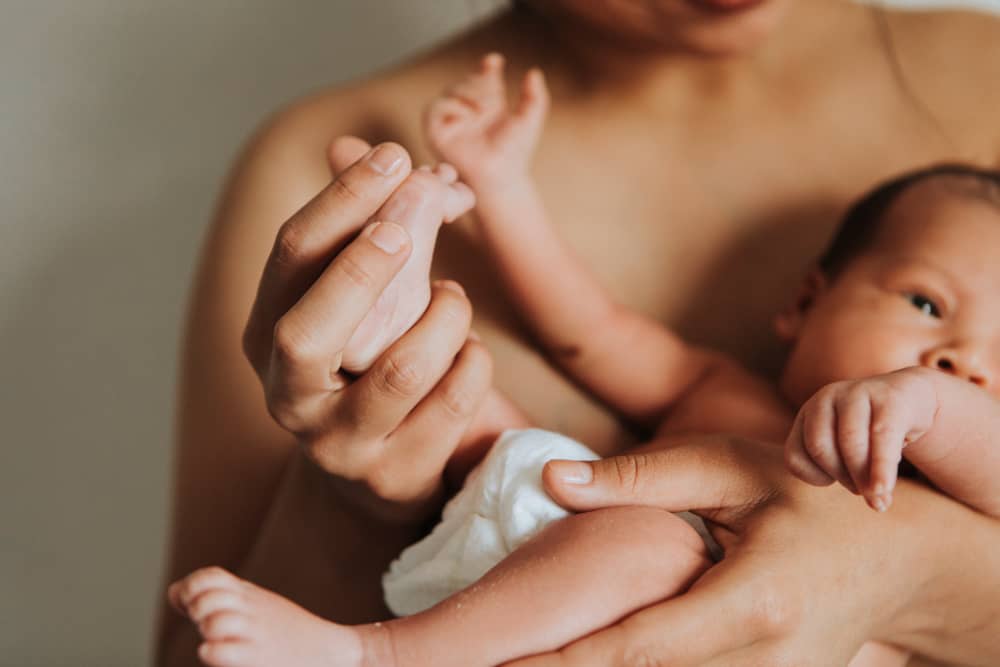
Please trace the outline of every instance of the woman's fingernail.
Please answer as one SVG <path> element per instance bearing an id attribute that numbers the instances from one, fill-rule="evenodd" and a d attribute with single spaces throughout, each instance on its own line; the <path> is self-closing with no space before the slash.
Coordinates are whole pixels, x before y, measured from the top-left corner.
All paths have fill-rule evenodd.
<path id="1" fill-rule="evenodd" d="M 376 222 L 369 226 L 367 230 L 368 236 L 372 243 L 384 252 L 391 255 L 397 253 L 408 242 L 408 236 L 404 229 L 395 223 L 387 222 Z"/>
<path id="2" fill-rule="evenodd" d="M 402 163 L 404 158 L 402 149 L 395 145 L 391 144 L 383 144 L 376 147 L 368 157 L 368 161 L 372 168 L 382 175 L 387 176 L 396 172 Z"/>
<path id="3" fill-rule="evenodd" d="M 553 473 L 564 483 L 574 485 L 586 485 L 593 481 L 593 471 L 592 467 L 589 463 L 576 461 L 554 461 L 549 464 Z"/>
<path id="4" fill-rule="evenodd" d="M 448 289 L 464 296 L 466 295 L 463 287 L 457 282 L 449 280 L 440 280 L 434 281 L 433 286 L 440 288 Z"/>
<path id="5" fill-rule="evenodd" d="M 498 67 L 504 63 L 504 59 L 503 55 L 497 52 L 489 52 L 483 59 L 483 64 L 489 68 Z"/>
<path id="6" fill-rule="evenodd" d="M 879 512 L 884 512 L 888 509 L 888 505 L 885 500 L 884 496 L 878 495 L 874 495 L 869 501 L 872 508 Z"/>

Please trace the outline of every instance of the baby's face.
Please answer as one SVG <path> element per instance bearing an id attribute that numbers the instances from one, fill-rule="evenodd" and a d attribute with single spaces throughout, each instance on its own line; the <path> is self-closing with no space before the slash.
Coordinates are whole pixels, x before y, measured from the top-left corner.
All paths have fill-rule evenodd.
<path id="1" fill-rule="evenodd" d="M 793 344 L 781 380 L 781 391 L 796 405 L 800 405 L 818 389 L 831 382 L 886 373 L 906 367 L 922 365 L 960 376 L 1000 396 L 1000 213 L 994 204 L 950 191 L 946 184 L 929 182 L 904 193 L 890 209 L 871 248 L 855 258 L 830 282 L 821 281 L 802 309 L 779 317 L 779 329 Z"/>

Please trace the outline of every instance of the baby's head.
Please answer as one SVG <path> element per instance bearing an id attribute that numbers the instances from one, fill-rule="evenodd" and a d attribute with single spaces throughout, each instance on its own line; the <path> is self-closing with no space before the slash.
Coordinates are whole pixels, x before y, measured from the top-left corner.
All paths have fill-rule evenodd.
<path id="1" fill-rule="evenodd" d="M 922 365 L 960 376 L 1000 396 L 1000 172 L 959 165 L 941 165 L 902 175 L 876 188 L 851 207 L 831 244 L 807 278 L 794 305 L 777 317 L 776 330 L 792 346 L 780 380 L 783 394 L 798 406 L 827 383 L 886 373 L 906 367 Z"/>

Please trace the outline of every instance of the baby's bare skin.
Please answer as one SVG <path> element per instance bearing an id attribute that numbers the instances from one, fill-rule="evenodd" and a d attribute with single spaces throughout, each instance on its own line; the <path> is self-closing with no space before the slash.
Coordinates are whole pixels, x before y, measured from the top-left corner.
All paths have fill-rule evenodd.
<path id="1" fill-rule="evenodd" d="M 440 164 L 433 168 L 425 166 L 415 170 L 377 213 L 371 221 L 400 226 L 409 235 L 412 250 L 406 264 L 380 296 L 374 307 L 360 324 L 344 348 L 341 367 L 349 372 L 358 373 L 366 371 L 379 356 L 417 321 L 430 301 L 430 266 L 440 225 L 452 222 L 473 207 L 474 197 L 470 189 L 457 180 L 457 171 L 448 164 Z M 332 152 L 350 153 L 352 146 L 334 144 Z M 399 168 L 398 164 L 384 166 L 388 170 Z M 352 139 L 340 139 L 340 143 L 351 143 Z"/>
<path id="2" fill-rule="evenodd" d="M 355 627 L 337 625 L 316 617 L 288 600 L 217 568 L 203 568 L 171 586 L 168 594 L 173 605 L 196 624 L 203 639 L 198 656 L 210 667 L 267 667 L 278 664 L 299 667 L 468 667 L 497 665 L 523 655 L 545 651 L 619 620 L 624 614 L 683 591 L 712 564 L 700 538 L 685 522 L 670 513 L 650 508 L 612 508 L 573 516 L 549 526 L 472 586 L 422 613 L 382 623 Z M 526 599 L 548 619 L 544 628 L 538 628 L 536 613 L 527 613 L 522 603 Z M 609 579 L 608 566 L 621 563 Z"/>

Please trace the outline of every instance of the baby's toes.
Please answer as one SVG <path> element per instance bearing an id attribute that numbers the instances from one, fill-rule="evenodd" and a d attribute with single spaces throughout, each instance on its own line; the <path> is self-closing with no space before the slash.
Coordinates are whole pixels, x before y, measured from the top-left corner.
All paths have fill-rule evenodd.
<path id="1" fill-rule="evenodd" d="M 204 641 L 198 648 L 198 656 L 202 662 L 210 667 L 255 667 L 259 662 L 259 650 L 248 641 L 227 639 L 218 641 Z"/>
<path id="2" fill-rule="evenodd" d="M 253 635 L 250 631 L 250 618 L 244 611 L 228 610 L 212 612 L 204 617 L 198 624 L 199 632 L 206 641 L 218 641 L 234 639 L 249 639 Z"/>
<path id="3" fill-rule="evenodd" d="M 242 592 L 226 589 L 213 589 L 203 593 L 189 603 L 187 609 L 188 616 L 196 623 L 200 624 L 213 614 L 228 611 L 241 611 L 245 606 L 245 601 Z"/>
<path id="4" fill-rule="evenodd" d="M 175 607 L 183 613 L 189 613 L 188 607 L 194 599 L 211 590 L 240 590 L 243 584 L 242 580 L 223 569 L 218 567 L 206 567 L 195 571 L 174 583 L 168 589 L 168 598 Z"/>

